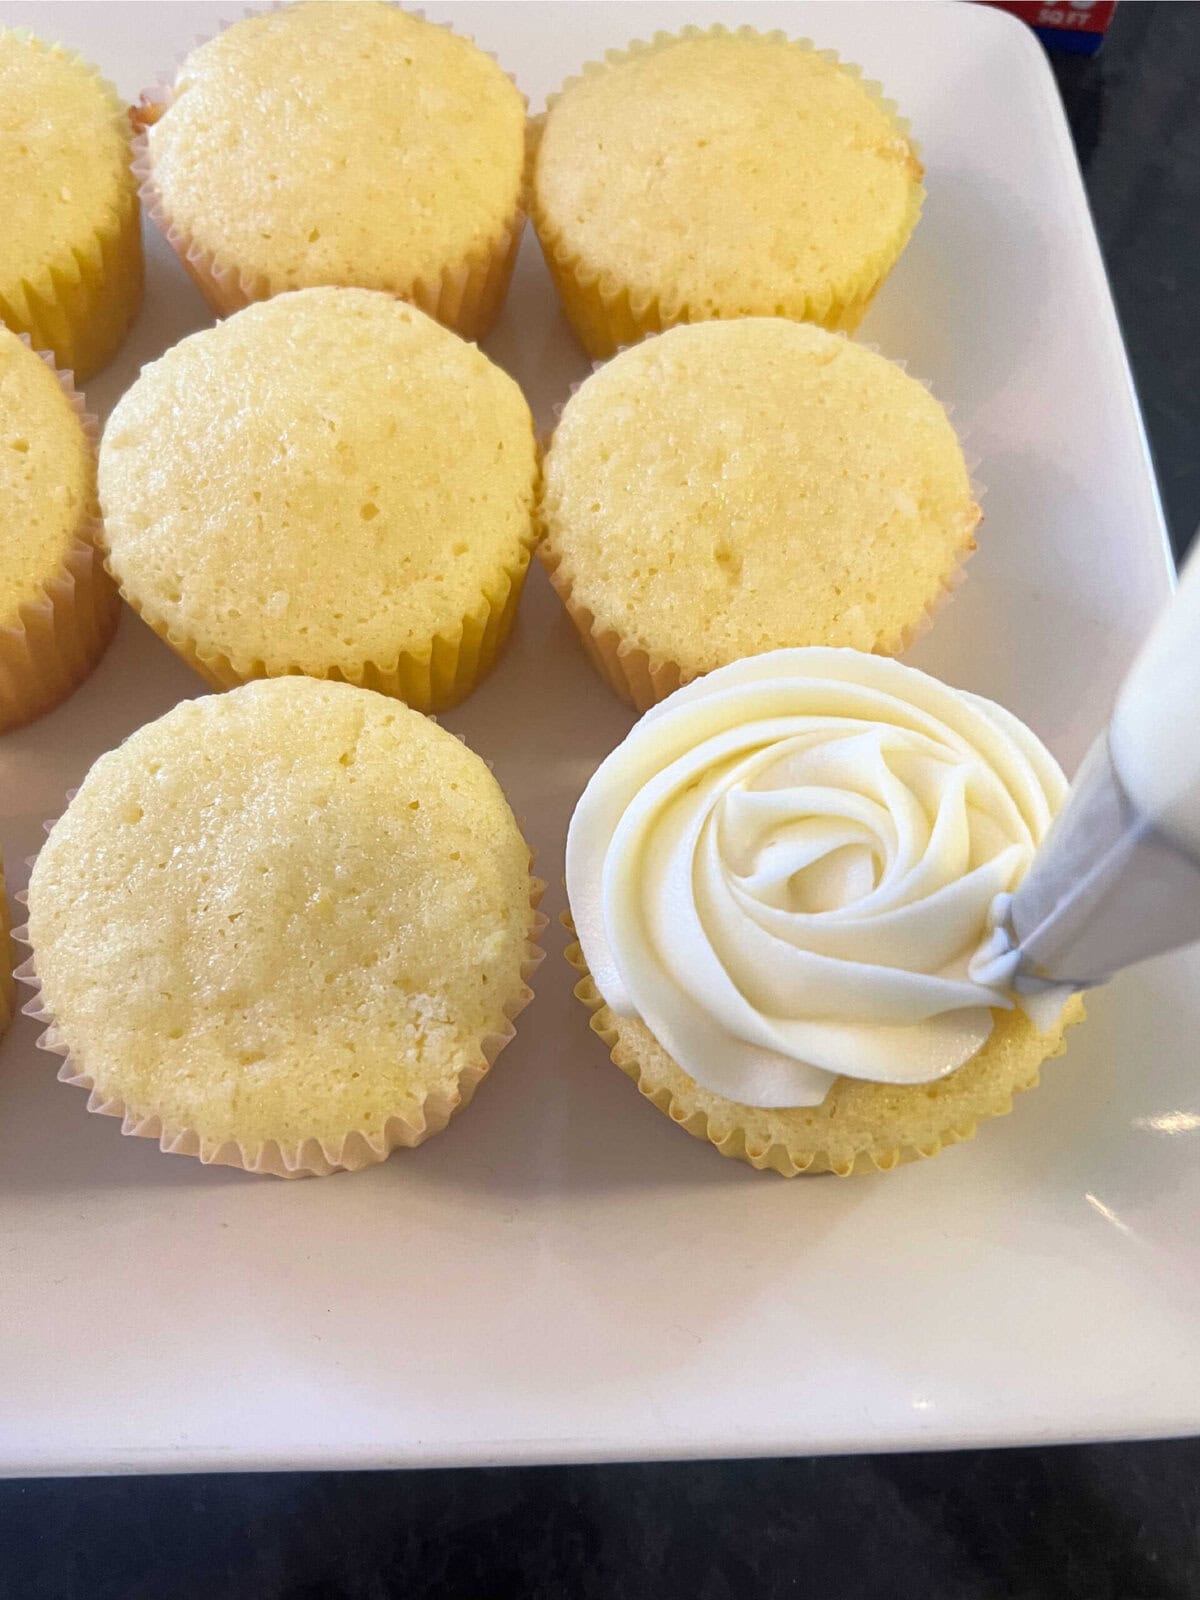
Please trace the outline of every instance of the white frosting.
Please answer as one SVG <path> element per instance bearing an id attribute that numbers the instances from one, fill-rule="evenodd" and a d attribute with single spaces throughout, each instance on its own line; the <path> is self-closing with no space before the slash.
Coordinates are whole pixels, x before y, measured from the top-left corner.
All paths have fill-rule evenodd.
<path id="1" fill-rule="evenodd" d="M 650 711 L 594 774 L 573 816 L 565 855 L 568 897 L 585 957 L 605 1003 L 618 1015 L 641 1018 L 669 1054 L 701 1085 L 729 1099 L 759 1107 L 819 1105 L 837 1074 L 894 1084 L 933 1081 L 969 1061 L 990 1035 L 993 1009 L 1014 1003 L 999 982 L 980 982 L 996 922 L 1065 797 L 1067 780 L 1030 730 L 1004 709 L 888 659 L 843 648 L 780 650 L 739 661 L 690 684 Z"/>

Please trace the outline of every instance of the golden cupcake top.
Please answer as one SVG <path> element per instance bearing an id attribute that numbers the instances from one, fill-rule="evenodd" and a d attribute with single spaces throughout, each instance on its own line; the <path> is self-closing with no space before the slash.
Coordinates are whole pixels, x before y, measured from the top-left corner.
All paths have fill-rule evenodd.
<path id="1" fill-rule="evenodd" d="M 609 629 L 656 660 L 678 662 L 685 679 L 744 656 L 786 645 L 827 644 L 890 652 L 899 648 L 968 549 L 979 515 L 958 441 L 941 405 L 895 363 L 834 333 L 781 319 L 763 318 L 680 326 L 627 350 L 591 376 L 566 405 L 545 460 L 541 513 L 546 535 L 543 553 L 573 611 L 590 612 L 597 634 Z"/>
<path id="2" fill-rule="evenodd" d="M 308 1138 L 336 1141 L 351 1130 L 376 1136 L 393 1115 L 418 1120 L 426 1095 L 453 1094 L 461 1070 L 480 1065 L 484 1041 L 508 1033 L 507 1016 L 525 992 L 521 974 L 532 920 L 528 851 L 497 782 L 479 757 L 430 720 L 387 698 L 342 684 L 287 677 L 180 704 L 98 761 L 41 850 L 29 886 L 29 932 L 44 1006 L 53 1016 L 56 1036 L 94 1080 L 98 1097 L 212 1140 L 291 1145 Z"/>
<path id="3" fill-rule="evenodd" d="M 168 107 L 147 131 L 154 180 L 171 221 L 208 253 L 263 281 L 265 294 L 310 285 L 346 283 L 399 289 L 492 248 L 519 205 L 524 174 L 525 100 L 499 66 L 469 41 L 387 3 L 312 1 L 254 15 L 227 28 L 189 54 L 176 78 Z"/>
<path id="4" fill-rule="evenodd" d="M 94 452 L 73 406 L 53 368 L 10 330 L 0 328 L 0 628 L 16 626 L 21 608 L 43 599 L 46 584 L 62 571 L 92 509 L 95 491 Z"/>
<path id="5" fill-rule="evenodd" d="M 534 168 L 534 216 L 544 243 L 581 275 L 626 288 L 635 307 L 657 298 L 664 322 L 772 312 L 823 321 L 869 294 L 905 243 L 919 212 L 921 168 L 906 134 L 887 103 L 830 55 L 773 33 L 715 30 L 666 36 L 588 69 L 553 100 L 544 121 Z"/>
<path id="6" fill-rule="evenodd" d="M 482 354 L 414 308 L 382 293 L 350 289 L 312 289 L 265 301 L 186 339 L 143 372 L 112 413 L 101 447 L 100 490 L 109 563 L 122 588 L 155 627 L 225 656 L 243 676 L 288 670 L 360 672 L 364 663 L 394 664 L 400 652 L 429 653 L 433 639 L 461 634 L 464 617 L 479 610 L 482 595 L 522 571 L 528 560 L 537 466 L 531 415 L 516 383 Z"/>
<path id="7" fill-rule="evenodd" d="M 111 232 L 115 216 L 130 205 L 135 185 L 129 169 L 129 126 L 116 94 L 91 67 L 60 47 L 18 30 L 0 30 L 0 216 L 0 302 L 12 301 L 11 313 L 23 326 L 28 316 L 21 302 L 27 285 L 36 286 L 48 268 L 60 269 L 96 235 Z"/>

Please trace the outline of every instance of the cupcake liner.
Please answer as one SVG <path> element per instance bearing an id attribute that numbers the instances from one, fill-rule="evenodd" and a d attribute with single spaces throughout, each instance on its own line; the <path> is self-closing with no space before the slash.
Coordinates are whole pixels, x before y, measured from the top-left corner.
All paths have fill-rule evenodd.
<path id="1" fill-rule="evenodd" d="M 81 383 L 107 364 L 121 344 L 141 305 L 144 275 L 140 211 L 135 188 L 131 182 L 124 200 L 92 234 L 73 241 L 70 251 L 61 258 L 40 264 L 35 272 L 0 292 L 0 319 L 15 332 L 27 334 L 35 350 L 52 352 L 58 367 L 72 370 Z M 55 53 L 84 69 L 103 89 L 128 140 L 126 110 L 120 98 L 95 67 L 70 49 L 43 41 L 23 27 L 7 30 L 35 47 Z"/>
<path id="2" fill-rule="evenodd" d="M 99 520 L 94 503 L 82 517 L 77 535 L 60 569 L 47 580 L 38 596 L 19 607 L 15 625 L 0 626 L 0 733 L 19 727 L 59 705 L 95 667 L 113 635 L 119 612 L 118 596 L 102 565 L 98 547 Z M 75 390 L 70 372 L 60 371 L 48 351 L 35 351 L 55 374 L 83 429 L 94 457 L 98 439 L 97 420 L 86 412 L 83 397 Z M 29 345 L 29 334 L 19 335 Z"/>
<path id="3" fill-rule="evenodd" d="M 689 306 L 684 299 L 666 298 L 651 287 L 627 284 L 590 265 L 567 244 L 561 230 L 539 205 L 535 183 L 530 183 L 530 215 L 565 314 L 586 352 L 594 358 L 608 358 L 623 346 L 682 322 L 707 320 L 715 316 L 784 315 L 793 320 L 815 322 L 831 331 L 854 332 L 904 249 L 920 217 L 926 191 L 918 181 L 910 196 L 908 210 L 894 241 L 864 260 L 858 278 L 839 293 L 830 289 L 818 295 L 795 294 L 770 306 L 733 308 L 719 312 Z M 531 120 L 531 149 L 534 159 L 548 113 L 565 92 L 575 84 L 643 54 L 657 52 L 686 39 L 729 36 L 809 51 L 854 77 L 911 146 L 915 160 L 920 154 L 910 135 L 910 125 L 878 83 L 864 77 L 861 67 L 842 60 L 836 51 L 816 48 L 809 38 L 790 39 L 782 30 L 761 31 L 747 25 L 731 30 L 719 24 L 709 28 L 690 25 L 675 32 L 656 32 L 651 41 L 633 40 L 625 49 L 608 51 L 603 62 L 588 62 L 547 99 L 546 112 Z"/>
<path id="4" fill-rule="evenodd" d="M 169 1122 L 156 1113 L 139 1113 L 117 1097 L 104 1097 L 83 1061 L 71 1055 L 50 1012 L 41 1005 L 41 987 L 32 953 L 16 970 L 15 978 L 35 992 L 21 1012 L 44 1024 L 36 1047 L 64 1058 L 56 1076 L 62 1082 L 88 1091 L 87 1108 L 89 1113 L 120 1118 L 123 1135 L 155 1139 L 164 1153 L 192 1156 L 206 1165 L 230 1166 L 252 1173 L 286 1178 L 321 1177 L 340 1171 L 356 1171 L 385 1161 L 396 1148 L 415 1148 L 446 1127 L 453 1115 L 467 1105 L 499 1055 L 516 1034 L 515 1020 L 535 996 L 529 983 L 545 955 L 539 941 L 548 919 L 537 909 L 545 887 L 539 879 L 531 880 L 530 921 L 520 973 L 521 987 L 504 1007 L 504 1026 L 479 1040 L 479 1059 L 462 1067 L 453 1091 L 432 1091 L 426 1097 L 415 1121 L 401 1116 L 391 1116 L 377 1134 L 353 1129 L 335 1141 L 309 1138 L 288 1146 L 272 1140 L 248 1147 L 236 1140 L 206 1137 L 186 1126 Z M 31 949 L 27 923 L 14 930 L 13 937 Z M 28 895 L 23 892 L 16 897 L 24 905 Z M 55 823 L 43 824 L 48 834 Z"/>
<path id="5" fill-rule="evenodd" d="M 981 1122 L 1010 1113 L 1016 1095 L 1039 1085 L 1041 1064 L 1066 1052 L 1065 1036 L 1047 1048 L 1044 1057 L 1014 1081 L 996 1084 L 966 1118 L 948 1120 L 934 1135 L 916 1144 L 876 1138 L 864 1148 L 831 1148 L 816 1136 L 787 1143 L 746 1126 L 746 1108 L 712 1095 L 704 1097 L 718 1105 L 706 1108 L 700 1101 L 702 1093 L 675 1063 L 671 1063 L 695 1093 L 681 1093 L 622 1037 L 620 1022 L 605 1003 L 596 986 L 578 941 L 566 950 L 566 960 L 580 976 L 573 992 L 587 1010 L 591 1029 L 607 1045 L 612 1060 L 637 1086 L 640 1093 L 686 1132 L 713 1145 L 721 1155 L 785 1177 L 831 1173 L 843 1177 L 870 1171 L 886 1172 L 909 1163 L 930 1158 L 951 1145 L 967 1142 L 974 1137 Z M 1081 998 L 1074 996 L 1066 1027 L 1077 1025 L 1085 1016 Z M 576 932 L 568 911 L 560 919 L 572 938 Z"/>
<path id="6" fill-rule="evenodd" d="M 494 667 L 514 625 L 532 552 L 524 545 L 516 561 L 499 570 L 491 585 L 482 591 L 479 602 L 449 633 L 435 636 L 426 652 L 402 652 L 383 662 L 367 661 L 352 667 L 313 668 L 283 656 L 233 658 L 154 616 L 121 581 L 106 552 L 105 564 L 124 599 L 152 629 L 214 689 L 225 690 L 258 678 L 299 675 L 347 682 L 400 699 L 414 709 L 427 713 L 449 710 L 468 696 Z"/>
<path id="7" fill-rule="evenodd" d="M 11 950 L 11 924 L 6 893 L 3 862 L 0 858 L 0 1038 L 2 1038 L 13 1018 L 16 999 Z"/>
<path id="8" fill-rule="evenodd" d="M 135 130 L 132 148 L 132 168 L 143 208 L 175 252 L 202 296 L 216 314 L 222 318 L 252 303 L 303 285 L 272 282 L 267 275 L 244 273 L 234 261 L 203 247 L 170 213 L 155 180 L 147 130 L 169 109 L 179 66 L 191 51 L 210 41 L 233 24 L 227 23 L 212 34 L 199 35 L 177 60 L 171 76 L 144 90 L 131 114 Z M 492 328 L 504 305 L 526 220 L 529 161 L 527 153 L 525 179 L 515 207 L 494 238 L 428 279 L 399 275 L 387 285 L 373 285 L 411 303 L 468 340 L 479 340 Z M 472 44 L 475 39 L 442 23 L 436 23 Z M 428 20 L 420 10 L 407 12 L 422 21 Z M 282 9 L 286 0 L 277 0 L 269 9 Z M 244 17 L 260 14 L 255 8 L 246 8 Z M 500 65 L 492 51 L 481 52 Z"/>
<path id="9" fill-rule="evenodd" d="M 572 581 L 561 555 L 548 547 L 539 494 L 537 554 L 593 665 L 615 694 L 641 714 L 700 674 L 690 673 L 669 657 L 651 654 L 611 628 L 598 628 L 593 611 L 574 598 Z M 975 533 L 984 517 L 978 503 L 987 491 L 975 476 L 976 463 L 967 457 L 968 489 L 976 516 L 951 568 L 940 577 L 937 590 L 926 603 L 923 613 L 890 640 L 878 642 L 873 653 L 899 657 L 928 632 L 936 618 L 967 578 L 966 565 L 976 551 Z M 930 382 L 908 373 L 906 361 L 885 356 L 876 344 L 859 341 L 860 346 L 889 360 L 933 395 Z M 586 377 L 571 384 L 567 397 L 554 408 L 554 427 L 558 425 L 567 404 L 587 381 Z M 607 364 L 605 360 L 593 360 L 590 377 Z M 542 442 L 543 456 L 553 443 L 553 431 Z M 940 403 L 948 419 L 953 407 Z M 628 344 L 613 353 L 620 355 Z M 960 449 L 967 442 L 959 437 Z"/>
<path id="10" fill-rule="evenodd" d="M 554 588 L 577 631 L 586 653 L 600 675 L 619 698 L 642 713 L 689 681 L 679 663 L 663 658 L 653 658 L 643 649 L 622 638 L 614 629 L 598 629 L 593 612 L 574 599 L 571 579 L 564 571 L 561 555 L 548 550 L 544 542 L 538 546 L 538 554 Z"/>

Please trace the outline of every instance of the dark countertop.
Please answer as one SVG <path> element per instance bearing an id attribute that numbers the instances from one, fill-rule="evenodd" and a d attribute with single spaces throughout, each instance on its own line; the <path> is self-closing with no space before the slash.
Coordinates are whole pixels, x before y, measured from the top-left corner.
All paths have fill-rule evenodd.
<path id="1" fill-rule="evenodd" d="M 836 1600 L 1186 1600 L 1200 1595 L 1200 1440 L 899 1457 L 554 1469 L 47 1481 L 0 1484 L 0 1600 L 424 1600 L 549 1600 L 574 1596 L 621 1600 L 760 1600 L 828 1592 Z M 1200 4 L 1124 1 L 1098 58 L 1055 57 L 1135 372 L 1175 548 L 1184 550 L 1200 515 Z"/>
<path id="2" fill-rule="evenodd" d="M 1184 0 L 1123 0 L 1101 53 L 1093 58 L 1051 56 L 1069 116 L 1134 373 L 1159 479 L 1166 519 L 1177 555 L 1187 547 L 1200 521 L 1200 6 Z"/>

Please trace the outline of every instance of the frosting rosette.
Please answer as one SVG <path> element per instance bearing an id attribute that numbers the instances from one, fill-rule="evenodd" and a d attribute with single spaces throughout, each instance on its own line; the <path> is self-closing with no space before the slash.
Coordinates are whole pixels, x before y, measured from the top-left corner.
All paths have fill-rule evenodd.
<path id="1" fill-rule="evenodd" d="M 893 660 L 846 649 L 814 647 L 776 651 L 736 662 L 684 687 L 649 712 L 594 774 L 571 820 L 566 859 L 568 896 L 584 956 L 602 998 L 617 1016 L 638 1016 L 677 1063 L 705 1089 L 748 1106 L 817 1106 L 838 1075 L 890 1084 L 928 1083 L 958 1069 L 981 1049 L 993 1029 L 993 1010 L 1015 1004 L 1004 987 L 980 979 L 987 964 L 976 960 L 1066 796 L 1066 777 L 1037 737 L 1007 710 Z"/>

